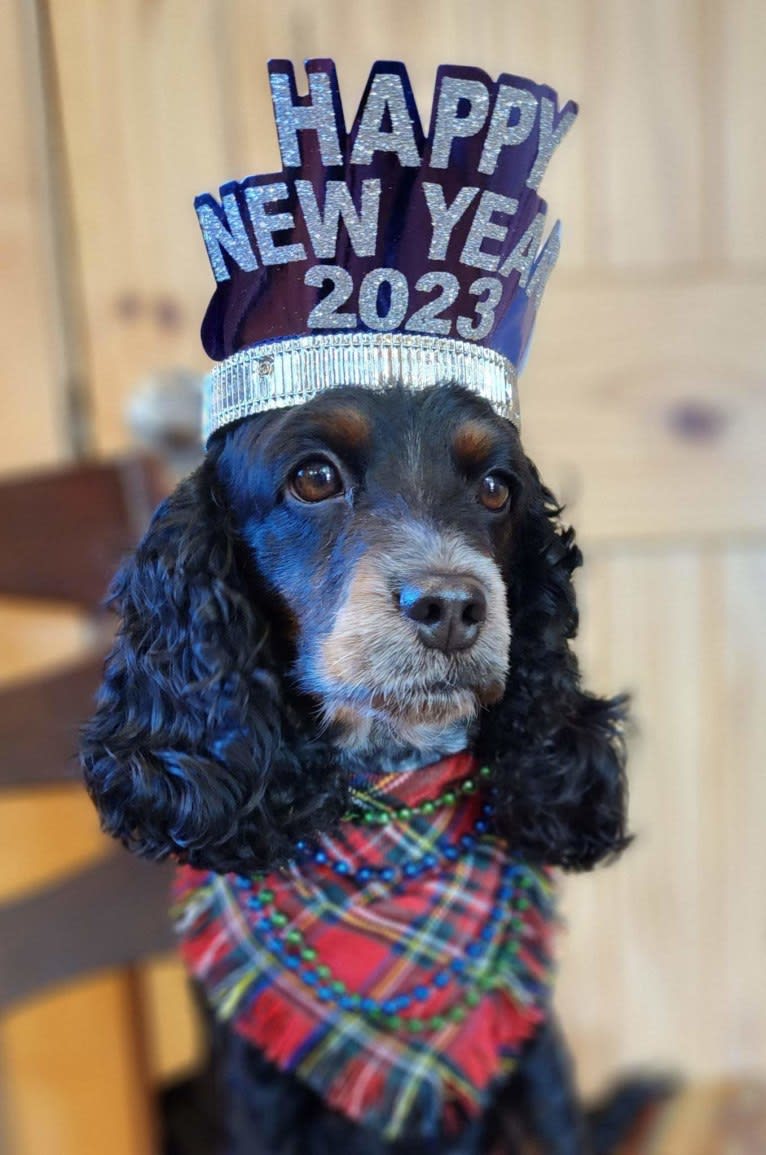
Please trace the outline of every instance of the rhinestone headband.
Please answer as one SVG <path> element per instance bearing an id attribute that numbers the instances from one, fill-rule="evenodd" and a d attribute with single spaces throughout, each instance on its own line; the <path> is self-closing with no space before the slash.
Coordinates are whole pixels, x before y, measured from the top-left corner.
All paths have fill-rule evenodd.
<path id="1" fill-rule="evenodd" d="M 203 437 L 205 442 L 219 428 L 247 416 L 269 410 L 298 405 L 327 390 L 352 384 L 378 390 L 399 382 L 415 390 L 443 384 L 458 384 L 485 396 L 499 414 L 519 426 L 520 420 L 515 368 L 505 357 L 486 347 L 452 339 L 398 334 L 352 334 L 315 335 L 260 344 L 243 350 L 214 367 L 206 382 Z"/>

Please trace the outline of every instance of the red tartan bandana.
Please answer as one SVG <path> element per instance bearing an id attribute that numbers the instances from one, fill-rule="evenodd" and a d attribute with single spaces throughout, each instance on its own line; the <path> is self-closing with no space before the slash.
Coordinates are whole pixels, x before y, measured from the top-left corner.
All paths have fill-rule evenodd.
<path id="1" fill-rule="evenodd" d="M 491 833 L 491 808 L 475 758 L 464 752 L 418 770 L 380 776 L 361 784 L 353 796 L 363 811 L 386 814 L 384 823 L 345 820 L 338 835 L 322 838 L 285 869 L 252 879 L 181 868 L 176 880 L 174 916 L 186 965 L 202 985 L 217 1014 L 282 1069 L 308 1083 L 333 1107 L 391 1140 L 452 1130 L 485 1107 L 494 1080 L 512 1070 L 521 1048 L 545 1015 L 551 979 L 550 933 L 553 921 L 551 873 L 513 861 L 503 840 Z"/>

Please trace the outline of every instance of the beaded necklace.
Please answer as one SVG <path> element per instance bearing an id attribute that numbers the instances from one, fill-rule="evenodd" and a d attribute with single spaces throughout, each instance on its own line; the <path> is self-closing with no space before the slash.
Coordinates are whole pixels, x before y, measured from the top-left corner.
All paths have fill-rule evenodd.
<path id="1" fill-rule="evenodd" d="M 493 830 L 490 774 L 464 753 L 412 773 L 392 774 L 353 785 L 351 808 L 338 833 L 300 844 L 290 867 L 260 877 L 216 876 L 182 867 L 177 880 L 175 916 L 185 959 L 220 1016 L 282 1068 L 295 1072 L 339 1110 L 394 1134 L 408 1130 L 415 1113 L 455 1100 L 468 1112 L 478 1108 L 492 1081 L 513 1063 L 521 1045 L 544 1015 L 551 975 L 549 933 L 553 917 L 550 873 L 516 861 Z"/>

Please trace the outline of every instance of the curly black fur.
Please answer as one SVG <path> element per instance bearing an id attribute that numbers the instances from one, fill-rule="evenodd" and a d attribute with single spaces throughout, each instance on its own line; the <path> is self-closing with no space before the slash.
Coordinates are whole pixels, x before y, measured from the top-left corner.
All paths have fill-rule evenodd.
<path id="1" fill-rule="evenodd" d="M 82 755 L 87 789 L 101 813 L 103 829 L 133 851 L 158 860 L 173 854 L 190 864 L 223 872 L 256 870 L 289 857 L 299 837 L 334 826 L 345 808 L 345 786 L 328 743 L 302 726 L 287 699 L 280 670 L 272 659 L 268 620 L 261 611 L 254 581 L 245 577 L 236 536 L 217 488 L 214 453 L 156 512 L 141 545 L 115 577 L 109 602 L 122 617 L 122 627 L 107 661 L 95 715 L 83 734 Z"/>
<path id="2" fill-rule="evenodd" d="M 479 741 L 479 755 L 493 767 L 500 803 L 497 822 L 519 854 L 527 860 L 575 870 L 588 869 L 623 850 L 630 840 L 626 833 L 626 792 L 624 726 L 627 709 L 627 697 L 601 698 L 581 690 L 578 662 L 569 644 L 578 631 L 578 615 L 572 574 L 583 561 L 572 529 L 560 526 L 561 509 L 552 494 L 541 482 L 533 463 L 526 461 L 533 482 L 508 569 L 512 636 L 509 677 L 504 698 L 485 718 Z"/>

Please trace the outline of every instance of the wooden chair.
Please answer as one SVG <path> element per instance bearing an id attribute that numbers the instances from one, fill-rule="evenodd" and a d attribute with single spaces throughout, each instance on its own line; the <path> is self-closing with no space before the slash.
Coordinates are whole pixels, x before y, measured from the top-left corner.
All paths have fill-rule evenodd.
<path id="1" fill-rule="evenodd" d="M 0 791 L 79 781 L 76 755 L 78 726 L 91 711 L 110 631 L 101 605 L 110 577 L 123 554 L 138 540 L 152 510 L 167 489 L 160 467 L 149 458 L 133 457 L 122 461 L 77 465 L 34 476 L 0 482 L 0 595 L 62 602 L 82 611 L 93 624 L 91 649 L 70 667 L 0 691 Z M 166 910 L 170 868 L 141 863 L 105 841 L 104 856 L 77 872 L 0 906 L 0 1012 L 54 985 L 109 967 L 124 967 L 134 974 L 140 961 L 169 948 L 172 942 Z"/>

